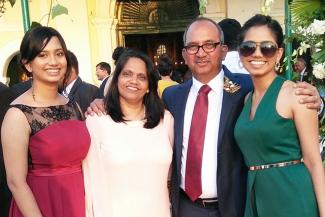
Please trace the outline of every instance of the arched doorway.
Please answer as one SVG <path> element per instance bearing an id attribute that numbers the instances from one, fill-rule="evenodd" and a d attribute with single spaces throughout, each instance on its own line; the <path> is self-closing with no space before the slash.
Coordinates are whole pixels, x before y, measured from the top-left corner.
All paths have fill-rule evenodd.
<path id="1" fill-rule="evenodd" d="M 189 22 L 199 15 L 198 4 L 198 0 L 181 0 L 159 1 L 151 1 L 145 0 L 137 1 L 121 0 L 116 2 L 116 12 L 115 16 L 118 20 L 116 27 L 118 45 L 123 45 L 141 50 L 149 55 L 155 63 L 161 54 L 166 53 L 172 58 L 175 64 L 176 68 L 183 63 L 181 52 L 183 46 L 182 37 L 185 29 Z"/>

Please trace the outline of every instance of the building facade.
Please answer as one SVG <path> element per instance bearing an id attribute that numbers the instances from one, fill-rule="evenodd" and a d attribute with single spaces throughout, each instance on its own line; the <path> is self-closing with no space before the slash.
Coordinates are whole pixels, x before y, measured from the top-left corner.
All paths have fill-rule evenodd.
<path id="1" fill-rule="evenodd" d="M 95 67 L 98 62 L 105 61 L 113 66 L 112 53 L 115 47 L 120 46 L 134 47 L 143 50 L 155 61 L 161 53 L 166 53 L 172 57 L 176 65 L 184 63 L 181 57 L 182 41 L 182 34 L 187 25 L 191 20 L 199 15 L 199 7 L 198 0 L 162 0 L 158 1 L 138 0 L 59 0 L 60 4 L 68 9 L 68 14 L 63 14 L 53 18 L 48 18 L 52 0 L 28 0 L 30 21 L 35 21 L 43 25 L 47 25 L 55 28 L 64 36 L 68 49 L 75 53 L 79 60 L 80 76 L 84 80 L 94 84 L 98 83 L 95 73 Z M 5 13 L 0 16 L 0 81 L 8 83 L 14 71 L 17 70 L 15 57 L 18 53 L 21 40 L 24 34 L 21 1 L 17 1 L 12 8 L 8 2 Z M 204 15 L 218 21 L 228 17 L 237 19 L 242 23 L 256 13 L 260 13 L 264 0 L 250 0 L 246 1 L 236 0 L 209 0 Z M 275 0 L 270 15 L 276 17 L 283 25 L 284 21 L 284 0 Z M 57 2 L 53 1 L 54 7 Z"/>

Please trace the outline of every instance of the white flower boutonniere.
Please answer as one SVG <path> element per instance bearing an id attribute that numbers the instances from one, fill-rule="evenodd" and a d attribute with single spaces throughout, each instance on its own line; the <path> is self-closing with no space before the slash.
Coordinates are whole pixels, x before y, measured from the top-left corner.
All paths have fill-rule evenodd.
<path id="1" fill-rule="evenodd" d="M 223 89 L 227 92 L 230 93 L 234 93 L 238 91 L 241 87 L 240 85 L 230 80 L 228 77 L 224 76 L 224 85 Z"/>

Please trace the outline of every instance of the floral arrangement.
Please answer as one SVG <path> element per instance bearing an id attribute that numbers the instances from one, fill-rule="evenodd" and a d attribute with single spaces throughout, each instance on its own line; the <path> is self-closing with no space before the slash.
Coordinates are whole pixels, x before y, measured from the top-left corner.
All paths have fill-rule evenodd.
<path id="1" fill-rule="evenodd" d="M 321 0 L 317 1 L 313 1 L 313 5 L 309 2 L 311 1 L 293 0 L 291 4 L 291 10 L 293 17 L 293 37 L 300 41 L 300 47 L 293 52 L 292 56 L 296 58 L 304 53 L 309 49 L 311 54 L 311 61 L 313 69 L 312 74 L 312 81 L 314 85 L 318 88 L 322 97 L 325 97 L 325 4 Z M 320 133 L 321 141 L 325 141 L 325 117 L 320 122 Z"/>
<path id="2" fill-rule="evenodd" d="M 313 70 L 312 72 L 314 77 L 313 81 L 318 87 L 323 88 L 325 87 L 325 20 L 314 19 L 312 23 L 307 26 L 302 25 L 294 26 L 294 37 L 301 41 L 300 46 L 297 50 L 294 51 L 292 55 L 296 57 L 304 53 L 309 49 L 310 49 L 312 56 L 312 60 Z"/>

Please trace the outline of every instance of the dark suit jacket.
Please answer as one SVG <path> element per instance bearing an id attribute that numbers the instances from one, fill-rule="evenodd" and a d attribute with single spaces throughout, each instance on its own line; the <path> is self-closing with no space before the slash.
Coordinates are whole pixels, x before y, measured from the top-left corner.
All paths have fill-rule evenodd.
<path id="1" fill-rule="evenodd" d="M 219 209 L 222 217 L 243 217 L 245 204 L 247 169 L 244 163 L 242 155 L 235 141 L 234 134 L 234 127 L 237 119 L 242 109 L 245 95 L 252 89 L 252 83 L 249 75 L 241 74 L 232 74 L 224 65 L 224 74 L 232 81 L 241 85 L 241 89 L 232 94 L 225 91 L 223 93 L 223 98 L 218 141 L 218 152 L 217 156 L 218 164 L 218 170 L 216 183 L 218 190 Z M 172 169 L 172 211 L 174 217 L 178 217 L 178 209 L 180 192 L 181 166 L 181 161 L 183 137 L 183 128 L 185 109 L 188 96 L 192 83 L 192 79 L 185 83 L 167 88 L 163 94 L 163 99 L 168 109 L 173 115 L 175 120 L 174 129 L 174 147 Z"/>
<path id="2" fill-rule="evenodd" d="M 11 87 L 12 92 L 14 93 L 16 98 L 25 92 L 32 87 L 32 79 L 29 79 L 29 80 L 19 83 L 16 84 Z"/>
<path id="3" fill-rule="evenodd" d="M 97 98 L 104 98 L 104 92 L 105 86 L 108 80 L 108 78 L 111 76 L 109 76 L 105 78 L 101 84 L 98 91 Z"/>
<path id="4" fill-rule="evenodd" d="M 0 217 L 6 217 L 8 216 L 11 198 L 11 194 L 8 188 L 6 180 L 6 176 L 3 158 L 2 146 L 1 141 L 1 134 L 0 137 Z M 0 82 L 0 129 L 2 124 L 4 116 L 8 109 L 11 102 L 15 97 L 14 95 L 9 88 Z"/>
<path id="5" fill-rule="evenodd" d="M 83 82 L 80 77 L 78 77 L 70 91 L 68 98 L 73 102 L 77 102 L 79 105 L 83 113 L 85 112 L 92 101 L 96 98 L 98 91 L 98 87 L 95 86 L 86 82 Z"/>

